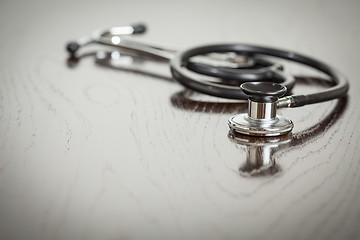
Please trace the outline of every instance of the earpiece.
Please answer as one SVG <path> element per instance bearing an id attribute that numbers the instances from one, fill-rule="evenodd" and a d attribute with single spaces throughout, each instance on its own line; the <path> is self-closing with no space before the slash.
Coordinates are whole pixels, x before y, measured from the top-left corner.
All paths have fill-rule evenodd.
<path id="1" fill-rule="evenodd" d="M 78 43 L 74 42 L 70 42 L 66 45 L 66 49 L 72 56 L 75 55 L 76 51 L 80 48 L 80 45 Z"/>

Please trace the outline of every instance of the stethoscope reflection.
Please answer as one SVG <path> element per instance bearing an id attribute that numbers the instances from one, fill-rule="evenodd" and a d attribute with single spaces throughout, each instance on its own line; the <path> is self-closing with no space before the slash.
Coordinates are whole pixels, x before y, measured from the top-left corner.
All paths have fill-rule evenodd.
<path id="1" fill-rule="evenodd" d="M 142 67 L 148 60 L 146 56 L 139 56 L 134 53 L 126 53 L 114 50 L 110 51 L 98 50 L 94 50 L 96 51 L 91 51 L 80 54 L 82 55 L 71 56 L 67 59 L 66 63 L 69 68 L 73 68 L 77 67 L 80 62 L 81 61 L 86 58 L 94 58 L 97 65 L 106 67 L 108 68 L 130 71 L 138 67 Z M 146 70 L 144 71 L 139 71 L 139 73 L 144 74 L 150 74 Z M 156 62 L 163 63 L 162 61 L 156 61 L 153 59 L 151 59 L 152 62 Z M 170 78 L 170 75 L 167 77 Z"/>
<path id="2" fill-rule="evenodd" d="M 246 176 L 256 176 L 273 175 L 281 171 L 280 166 L 276 162 L 274 157 L 274 153 L 283 145 L 288 145 L 291 141 L 292 134 L 276 137 L 271 137 L 256 139 L 250 136 L 242 135 L 230 130 L 228 134 L 229 139 L 237 144 L 242 144 L 240 145 L 246 146 L 246 161 L 240 166 L 239 171 L 241 175 Z"/>
<path id="3" fill-rule="evenodd" d="M 146 55 L 142 55 L 132 51 L 107 49 L 109 50 L 95 50 L 76 55 L 73 55 L 68 58 L 66 63 L 69 68 L 76 68 L 82 59 L 89 58 L 94 58 L 97 65 L 102 67 L 129 72 L 136 73 L 164 80 L 174 81 L 168 65 L 168 60 L 153 58 Z M 238 68 L 245 68 L 248 63 L 246 58 L 242 58 L 236 54 L 228 53 L 223 54 L 211 53 L 208 58 L 204 57 L 197 57 L 196 59 L 201 63 L 205 63 L 211 66 L 216 66 Z M 232 81 L 226 79 L 226 84 L 231 85 Z M 238 82 L 234 81 L 233 84 L 237 86 Z M 159 70 L 157 71 L 154 65 L 157 65 Z M 217 81 L 221 82 L 221 78 Z"/>
<path id="4" fill-rule="evenodd" d="M 281 168 L 275 159 L 276 153 L 289 148 L 300 145 L 319 135 L 321 133 L 325 131 L 336 122 L 345 110 L 347 105 L 347 97 L 337 99 L 337 104 L 329 114 L 321 121 L 306 130 L 296 133 L 275 137 L 254 137 L 240 134 L 230 130 L 227 136 L 232 142 L 246 147 L 246 160 L 239 168 L 240 174 L 244 176 L 262 176 L 273 175 L 281 172 Z M 146 56 L 141 56 L 131 53 L 126 53 L 115 51 L 96 51 L 83 54 L 76 57 L 72 57 L 67 60 L 67 66 L 75 68 L 81 59 L 89 57 L 95 57 L 95 63 L 100 66 L 118 70 L 141 74 L 163 80 L 173 81 L 170 72 L 164 71 L 168 66 L 162 61 L 147 61 Z M 204 99 L 205 96 L 191 90 L 185 89 L 181 91 L 173 94 L 170 99 L 173 106 L 182 110 L 194 111 L 213 114 L 220 113 L 235 113 L 247 111 L 248 103 L 244 101 L 227 101 L 221 102 Z M 324 87 L 328 83 L 322 79 L 312 78 L 297 78 L 297 83 L 306 85 L 310 80 L 312 84 Z M 152 62 L 165 66 L 159 71 L 155 71 L 154 68 L 147 68 L 143 66 Z"/>
<path id="5" fill-rule="evenodd" d="M 292 147 L 298 146 L 316 137 L 321 133 L 329 129 L 332 125 L 336 123 L 345 110 L 347 105 L 347 97 L 339 99 L 336 105 L 330 113 L 320 122 L 310 128 L 297 133 L 276 137 L 265 137 L 261 138 L 243 135 L 230 130 L 228 134 L 228 137 L 232 142 L 246 147 L 246 161 L 239 167 L 239 171 L 242 176 L 250 177 L 274 175 L 282 171 L 275 158 L 276 154 L 286 149 L 290 149 Z"/>
<path id="6" fill-rule="evenodd" d="M 98 50 L 90 52 L 84 53 L 80 55 L 68 57 L 66 64 L 70 68 L 76 68 L 84 58 L 94 58 L 96 66 L 143 75 L 155 78 L 157 80 L 162 80 L 175 82 L 172 77 L 167 64 L 162 61 L 157 61 L 153 59 L 147 59 L 147 57 L 132 52 L 126 53 L 114 50 L 115 51 L 109 51 Z M 240 100 L 228 100 L 228 99 L 221 101 L 217 98 L 205 95 L 186 88 L 184 90 L 174 93 L 170 98 L 173 106 L 180 109 L 193 111 L 215 113 L 233 113 L 246 111 L 247 105 L 247 101 Z M 241 62 L 237 59 L 233 59 L 233 56 L 229 55 L 226 60 L 231 59 L 230 64 L 233 64 L 234 61 Z M 159 67 L 155 69 L 153 64 L 155 64 Z M 220 60 L 220 56 L 215 56 Z M 226 84 L 230 84 L 229 80 Z M 208 97 L 204 101 L 204 97 Z M 216 98 L 216 102 L 210 100 L 214 100 Z"/>

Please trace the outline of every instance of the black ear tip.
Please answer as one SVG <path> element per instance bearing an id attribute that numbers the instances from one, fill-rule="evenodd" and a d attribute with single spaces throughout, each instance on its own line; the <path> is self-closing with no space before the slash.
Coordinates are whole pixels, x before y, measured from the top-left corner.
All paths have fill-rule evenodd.
<path id="1" fill-rule="evenodd" d="M 74 42 L 69 42 L 66 47 L 66 50 L 72 55 L 74 55 L 76 52 L 80 47 L 80 45 L 78 43 Z"/>
<path id="2" fill-rule="evenodd" d="M 139 24 L 132 25 L 132 26 L 134 30 L 134 34 L 137 34 L 146 32 L 146 25 L 141 23 Z"/>

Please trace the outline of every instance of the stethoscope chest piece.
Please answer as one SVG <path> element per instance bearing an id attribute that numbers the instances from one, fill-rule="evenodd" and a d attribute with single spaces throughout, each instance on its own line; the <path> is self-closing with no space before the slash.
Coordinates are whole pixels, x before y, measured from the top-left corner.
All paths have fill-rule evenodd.
<path id="1" fill-rule="evenodd" d="M 293 124 L 291 120 L 276 114 L 278 98 L 284 95 L 287 91 L 286 87 L 280 84 L 268 82 L 249 82 L 241 85 L 243 92 L 249 96 L 249 104 L 248 113 L 235 115 L 230 118 L 228 122 L 230 129 L 238 133 L 254 136 L 278 136 L 288 134 L 293 128 Z"/>

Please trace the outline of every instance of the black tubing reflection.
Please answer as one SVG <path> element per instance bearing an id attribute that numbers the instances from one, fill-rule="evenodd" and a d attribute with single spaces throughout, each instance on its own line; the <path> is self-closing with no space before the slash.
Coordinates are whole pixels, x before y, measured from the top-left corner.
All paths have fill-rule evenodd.
<path id="1" fill-rule="evenodd" d="M 344 98 L 339 99 L 333 110 L 321 121 L 306 130 L 297 133 L 276 137 L 253 137 L 239 134 L 229 130 L 228 138 L 233 142 L 247 147 L 247 151 L 246 162 L 239 167 L 240 174 L 246 176 L 263 176 L 276 174 L 281 171 L 281 167 L 275 162 L 274 153 L 287 148 L 300 145 L 324 132 L 338 120 L 345 110 L 347 105 L 348 100 L 345 96 Z M 248 105 L 247 101 L 233 101 L 229 100 L 221 101 L 214 97 L 209 97 L 214 101 L 209 101 L 207 97 L 203 101 L 205 95 L 186 89 L 171 95 L 170 99 L 173 107 L 183 110 L 215 114 L 218 113 L 237 113 L 246 111 Z M 135 73 L 160 79 L 175 82 L 169 74 L 164 73 L 160 74 L 140 67 L 147 61 L 150 60 L 154 62 L 154 59 L 148 59 L 143 56 L 134 55 L 133 53 L 121 53 L 122 60 L 127 59 L 127 64 L 118 65 L 114 63 L 112 54 L 118 51 L 92 51 L 73 57 L 67 58 L 67 63 L 68 67 L 73 68 L 77 66 L 82 58 L 95 57 L 98 65 L 104 67 Z M 296 84 L 325 87 L 329 87 L 330 83 L 327 79 L 308 77 L 296 77 Z M 132 66 L 138 66 L 135 70 Z M 227 80 L 226 84 L 230 84 Z"/>

